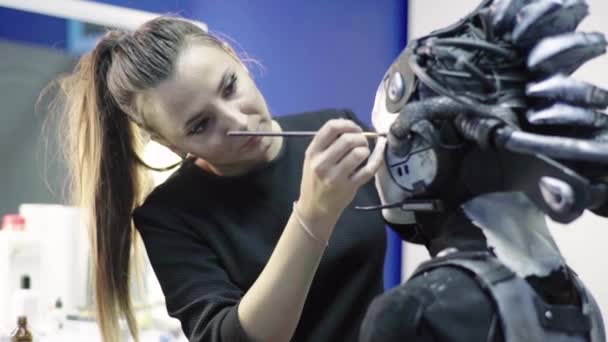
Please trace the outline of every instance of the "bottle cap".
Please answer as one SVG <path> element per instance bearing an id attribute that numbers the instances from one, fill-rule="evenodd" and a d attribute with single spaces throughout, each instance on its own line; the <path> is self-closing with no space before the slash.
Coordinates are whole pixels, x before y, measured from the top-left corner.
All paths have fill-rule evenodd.
<path id="1" fill-rule="evenodd" d="M 25 275 L 21 277 L 21 284 L 20 288 L 23 289 L 30 289 L 31 287 L 31 281 L 29 276 L 27 275 Z"/>
<path id="2" fill-rule="evenodd" d="M 20 231 L 25 230 L 25 218 L 22 216 L 18 214 L 7 214 L 3 216 L 2 221 L 2 227 L 0 228 L 7 230 L 15 230 Z"/>

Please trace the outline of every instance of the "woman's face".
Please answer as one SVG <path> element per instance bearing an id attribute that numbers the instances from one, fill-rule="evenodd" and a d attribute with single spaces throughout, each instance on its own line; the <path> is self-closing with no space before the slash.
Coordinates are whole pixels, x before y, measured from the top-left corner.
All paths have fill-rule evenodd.
<path id="1" fill-rule="evenodd" d="M 220 48 L 199 43 L 186 45 L 177 60 L 173 76 L 148 92 L 146 98 L 153 108 L 144 114 L 146 123 L 158 135 L 161 142 L 178 153 L 189 153 L 204 160 L 217 169 L 231 169 L 244 167 L 267 160 L 273 140 L 267 137 L 241 137 L 227 136 L 227 131 L 266 131 L 273 130 L 271 117 L 264 99 L 245 68 L 236 60 Z"/>

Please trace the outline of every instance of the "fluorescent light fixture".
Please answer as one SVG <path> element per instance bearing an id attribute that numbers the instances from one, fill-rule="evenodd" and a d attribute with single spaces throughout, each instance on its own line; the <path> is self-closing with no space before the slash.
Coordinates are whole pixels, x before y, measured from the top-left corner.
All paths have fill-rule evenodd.
<path id="1" fill-rule="evenodd" d="M 143 23 L 162 14 L 138 10 L 91 1 L 75 0 L 0 0 L 0 7 L 5 7 L 50 16 L 81 21 L 106 27 L 116 28 L 133 31 Z M 207 32 L 207 25 L 198 21 L 189 20 L 202 28 Z"/>

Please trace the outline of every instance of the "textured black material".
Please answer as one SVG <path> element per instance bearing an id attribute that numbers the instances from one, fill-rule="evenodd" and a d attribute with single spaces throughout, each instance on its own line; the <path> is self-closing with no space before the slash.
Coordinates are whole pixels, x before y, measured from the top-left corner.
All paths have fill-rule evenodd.
<path id="1" fill-rule="evenodd" d="M 488 341 L 495 342 L 502 341 L 499 327 L 498 334 L 487 340 L 493 317 L 493 306 L 491 300 L 473 278 L 464 271 L 453 267 L 444 267 L 432 270 L 409 280 L 403 285 L 387 292 L 375 300 L 370 307 L 363 324 L 360 342 L 391 342 L 414 341 L 443 342 L 483 342 Z"/>
<path id="2" fill-rule="evenodd" d="M 557 307 L 548 305 L 542 301 L 537 299 L 535 302 L 537 309 L 538 318 L 544 328 L 559 331 L 564 331 L 570 333 L 587 333 L 591 328 L 591 323 L 589 317 L 583 314 L 579 308 L 575 306 L 567 306 Z"/>
<path id="3" fill-rule="evenodd" d="M 560 269 L 542 277 L 533 276 L 522 279 L 496 259 L 488 248 L 479 229 L 457 212 L 448 217 L 437 217 L 433 222 L 430 217 L 416 233 L 424 235 L 422 240 L 433 258 L 422 264 L 404 284 L 383 294 L 373 301 L 362 325 L 361 342 L 381 341 L 385 342 L 410 341 L 455 342 L 459 341 L 476 342 L 494 342 L 505 341 L 503 325 L 495 297 L 490 290 L 495 287 L 505 285 L 510 297 L 507 303 L 514 301 L 512 317 L 522 317 L 526 320 L 535 321 L 540 326 L 539 314 L 546 314 L 537 310 L 536 300 L 545 304 L 544 308 L 555 310 L 553 317 L 562 320 L 561 313 L 574 307 L 580 313 L 588 313 L 592 328 L 589 336 L 576 335 L 571 340 L 566 332 L 582 328 L 578 323 L 549 330 L 551 335 L 556 330 L 564 339 L 553 339 L 554 334 L 548 339 L 513 339 L 509 341 L 594 341 L 605 342 L 603 323 L 599 309 L 593 298 L 571 270 Z M 484 268 L 478 272 L 464 265 L 458 264 L 458 260 L 481 263 Z M 459 251 L 444 256 L 439 252 L 453 247 Z M 528 332 L 526 324 L 508 330 Z M 529 298 L 528 307 L 518 306 L 522 298 Z M 400 226 L 399 231 L 411 233 L 411 226 Z"/>
<path id="4" fill-rule="evenodd" d="M 549 168 L 556 163 L 565 163 L 556 178 L 574 188 L 581 184 L 568 184 L 569 173 L 578 173 L 585 179 L 591 175 L 583 172 L 582 164 L 592 163 L 599 167 L 608 165 L 608 126 L 605 114 L 589 109 L 606 107 L 608 90 L 567 77 L 587 61 L 605 53 L 607 44 L 603 33 L 576 32 L 577 26 L 588 13 L 588 4 L 583 0 L 541 0 L 535 1 L 513 0 L 483 0 L 478 7 L 456 23 L 410 41 L 385 74 L 382 91 L 389 92 L 392 79 L 403 78 L 403 97 L 385 96 L 383 111 L 399 114 L 390 128 L 387 144 L 393 156 L 391 163 L 399 166 L 388 170 L 399 187 L 399 170 L 414 168 L 421 158 L 428 160 L 425 167 L 427 178 L 412 172 L 426 183 L 421 193 L 407 188 L 408 196 L 420 199 L 439 199 L 445 201 L 444 195 L 428 185 L 438 183 L 433 177 L 437 174 L 459 175 L 459 161 L 472 149 L 503 150 L 539 157 L 539 163 L 547 163 Z M 564 207 L 555 209 L 544 202 L 534 201 L 538 208 L 560 223 L 569 223 L 597 205 L 586 200 L 589 196 L 577 195 L 574 211 Z M 430 121 L 432 131 L 452 124 L 460 134 L 460 140 L 450 143 L 434 140 L 415 131 L 416 123 Z M 420 140 L 433 152 L 414 158 Z M 481 169 L 488 168 L 494 157 L 472 166 Z M 463 154 L 446 163 L 445 157 L 456 153 Z M 448 183 L 457 184 L 458 178 L 447 178 Z M 589 193 L 590 181 L 583 190 Z"/>
<path id="5" fill-rule="evenodd" d="M 444 268 L 457 267 L 469 273 L 492 299 L 497 316 L 501 325 L 504 340 L 508 342 L 531 341 L 556 341 L 571 342 L 596 341 L 603 342 L 602 338 L 595 337 L 600 331 L 603 335 L 603 327 L 597 322 L 601 320 L 601 314 L 590 295 L 585 289 L 575 278 L 571 278 L 575 282 L 582 304 L 551 304 L 542 299 L 532 286 L 524 279 L 517 276 L 489 252 L 456 252 L 443 257 L 435 258 L 420 265 L 414 273 L 413 278 L 420 277 L 434 270 Z M 455 298 L 452 302 L 459 301 Z M 590 324 L 593 319 L 595 324 Z M 468 325 L 473 328 L 474 324 Z"/>

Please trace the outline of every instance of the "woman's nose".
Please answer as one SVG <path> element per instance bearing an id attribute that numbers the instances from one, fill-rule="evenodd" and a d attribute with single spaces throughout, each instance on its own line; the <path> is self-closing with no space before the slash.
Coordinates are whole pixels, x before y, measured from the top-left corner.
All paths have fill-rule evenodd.
<path id="1" fill-rule="evenodd" d="M 221 109 L 222 113 L 221 117 L 224 118 L 223 123 L 223 130 L 227 131 L 236 130 L 248 130 L 249 126 L 249 116 L 243 113 L 236 108 L 230 107 L 225 107 Z"/>

